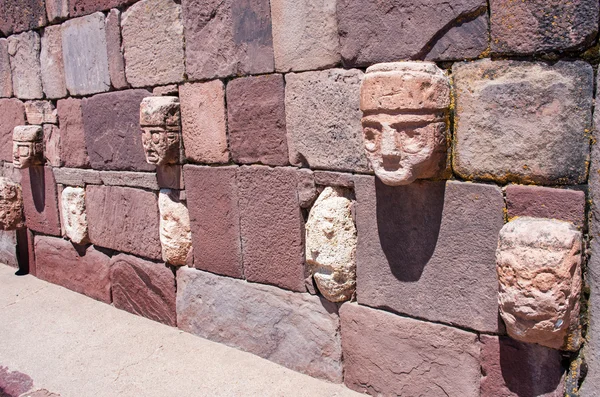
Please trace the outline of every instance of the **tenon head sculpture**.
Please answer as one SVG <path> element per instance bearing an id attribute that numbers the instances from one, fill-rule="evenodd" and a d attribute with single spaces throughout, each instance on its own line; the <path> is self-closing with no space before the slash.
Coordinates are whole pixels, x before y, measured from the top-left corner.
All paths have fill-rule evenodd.
<path id="1" fill-rule="evenodd" d="M 164 96 L 159 97 L 148 97 L 143 99 L 140 106 L 140 124 L 143 131 L 142 138 L 142 142 L 144 149 L 147 162 L 156 165 L 175 164 L 179 162 L 180 154 L 180 143 L 181 139 L 180 126 L 180 106 L 178 97 Z"/>

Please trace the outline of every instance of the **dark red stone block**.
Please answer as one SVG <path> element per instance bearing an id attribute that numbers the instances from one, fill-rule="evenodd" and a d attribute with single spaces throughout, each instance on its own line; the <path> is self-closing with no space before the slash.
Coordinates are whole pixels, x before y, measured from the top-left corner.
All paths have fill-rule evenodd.
<path id="1" fill-rule="evenodd" d="M 27 227 L 34 231 L 50 235 L 61 236 L 61 230 L 59 212 L 59 207 L 56 182 L 51 167 L 36 166 L 21 170 L 21 182 L 23 194 L 24 211 Z"/>
<path id="2" fill-rule="evenodd" d="M 137 0 L 69 0 L 69 13 L 70 17 L 74 17 L 79 16 L 90 14 L 97 11 L 102 11 L 110 9 L 128 5 L 132 4 Z"/>
<path id="3" fill-rule="evenodd" d="M 12 135 L 14 127 L 16 126 L 25 124 L 25 111 L 24 104 L 18 99 L 10 98 L 12 99 L 0 99 L 0 160 L 7 161 L 12 163 L 13 159 L 12 146 Z"/>
<path id="4" fill-rule="evenodd" d="M 85 142 L 85 137 L 82 112 L 81 99 L 71 98 L 59 100 L 57 103 L 57 110 L 61 134 L 60 157 L 64 162 L 64 167 L 79 168 L 89 168 L 90 164 Z"/>
<path id="5" fill-rule="evenodd" d="M 47 24 L 46 9 L 44 0 L 0 0 L 0 32 L 6 36 L 12 33 L 17 33 L 41 27 Z"/>

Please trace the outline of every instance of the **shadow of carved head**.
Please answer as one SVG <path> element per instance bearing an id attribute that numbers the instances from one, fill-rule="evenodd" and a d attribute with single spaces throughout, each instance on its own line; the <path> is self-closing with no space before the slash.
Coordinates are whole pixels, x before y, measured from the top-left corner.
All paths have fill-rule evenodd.
<path id="1" fill-rule="evenodd" d="M 142 142 L 144 149 L 147 162 L 155 165 L 174 164 L 179 163 L 181 134 L 180 133 L 180 106 L 178 97 L 166 96 L 159 97 L 148 97 L 143 99 L 140 105 L 140 125 L 143 131 Z"/>

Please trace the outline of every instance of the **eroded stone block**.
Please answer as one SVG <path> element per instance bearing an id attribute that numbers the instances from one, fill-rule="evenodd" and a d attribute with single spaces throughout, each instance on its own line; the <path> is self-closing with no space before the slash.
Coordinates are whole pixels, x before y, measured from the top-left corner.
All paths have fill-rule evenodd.
<path id="1" fill-rule="evenodd" d="M 49 22 L 56 22 L 69 16 L 69 5 L 68 0 L 45 0 L 46 10 Z"/>
<path id="2" fill-rule="evenodd" d="M 15 168 L 23 169 L 28 168 L 31 166 L 43 164 L 44 160 L 43 147 L 43 130 L 41 126 L 33 125 L 28 125 L 24 126 L 18 126 L 13 129 L 13 164 Z"/>
<path id="3" fill-rule="evenodd" d="M 142 131 L 142 141 L 147 163 L 159 166 L 180 163 L 181 140 L 180 117 L 180 107 L 178 98 L 171 96 L 158 96 L 144 98 L 140 105 L 140 124 Z"/>
<path id="4" fill-rule="evenodd" d="M 0 38 L 0 98 L 5 97 L 7 98 L 12 96 L 12 77 L 9 58 L 8 47 L 8 40 L 4 38 Z"/>
<path id="5" fill-rule="evenodd" d="M 117 9 L 113 9 L 108 12 L 106 19 L 106 30 L 107 50 L 109 73 L 112 85 L 116 88 L 119 89 L 127 88 L 129 85 L 126 79 L 124 58 L 122 46 L 121 33 L 121 12 Z"/>
<path id="6" fill-rule="evenodd" d="M 19 229 L 25 226 L 23 214 L 23 198 L 21 186 L 7 178 L 3 177 L 0 177 L 0 230 L 6 231 Z"/>
<path id="7" fill-rule="evenodd" d="M 40 233 L 57 236 L 61 236 L 61 229 L 59 211 L 59 206 L 56 182 L 52 167 L 33 166 L 27 169 L 21 170 L 21 184 L 23 195 L 24 211 L 27 227 L 32 230 Z"/>
<path id="8" fill-rule="evenodd" d="M 15 268 L 19 267 L 18 255 L 17 246 L 17 232 L 13 230 L 8 231 L 0 230 L 0 263 L 2 263 Z M 26 232 L 26 229 L 25 229 L 20 232 Z"/>
<path id="9" fill-rule="evenodd" d="M 85 209 L 85 189 L 80 187 L 66 187 L 62 190 L 61 199 L 61 205 L 62 225 L 64 228 L 66 236 L 72 241 L 77 244 L 84 244 L 89 241 L 88 234 L 88 228 L 87 217 Z"/>
<path id="10" fill-rule="evenodd" d="M 25 117 L 24 104 L 17 99 L 12 98 L 10 99 L 0 99 L 0 159 L 6 162 L 13 162 L 13 131 L 15 127 L 25 124 Z"/>
<path id="11" fill-rule="evenodd" d="M 69 16 L 74 17 L 89 14 L 97 11 L 101 11 L 108 10 L 112 8 L 117 8 L 125 6 L 132 4 L 136 0 L 68 0 L 69 6 Z"/>
<path id="12" fill-rule="evenodd" d="M 124 186 L 135 187 L 150 190 L 158 191 L 159 187 L 157 180 L 156 174 L 146 172 L 100 171 L 99 175 L 103 185 L 110 186 Z"/>
<path id="13" fill-rule="evenodd" d="M 57 111 L 52 102 L 48 101 L 26 101 L 25 104 L 25 112 L 28 124 L 39 125 L 44 123 L 48 123 L 57 124 Z"/>
<path id="14" fill-rule="evenodd" d="M 61 154 L 62 150 L 61 145 L 61 134 L 60 129 L 56 126 L 52 124 L 46 124 L 43 126 L 44 156 L 47 164 L 56 167 L 60 167 L 63 165 L 63 161 L 61 159 Z"/>
<path id="15" fill-rule="evenodd" d="M 0 0 L 0 10 L 2 10 L 0 17 L 0 31 L 6 36 L 10 34 L 38 28 L 45 25 L 47 22 L 44 0 Z"/>
<path id="16" fill-rule="evenodd" d="M 82 99 L 70 98 L 57 101 L 57 107 L 58 117 L 60 121 L 61 141 L 61 152 L 60 157 L 66 167 L 81 168 L 90 168 L 90 163 L 88 153 L 86 147 L 81 100 Z"/>
<path id="17" fill-rule="evenodd" d="M 12 75 L 13 92 L 16 97 L 22 99 L 37 99 L 43 97 L 40 60 L 40 54 L 41 44 L 39 35 L 34 30 L 8 37 L 8 50 Z"/>
<path id="18" fill-rule="evenodd" d="M 172 265 L 179 266 L 185 265 L 192 245 L 189 214 L 186 205 L 180 201 L 177 193 L 167 189 L 161 189 L 158 202 L 160 214 L 160 238 L 162 249 L 162 257 L 164 261 Z"/>
<path id="19" fill-rule="evenodd" d="M 68 186 L 79 186 L 83 187 L 89 184 L 99 185 L 103 183 L 102 179 L 100 176 L 100 172 L 95 170 L 74 168 L 54 168 L 53 170 L 57 183 Z"/>
<path id="20" fill-rule="evenodd" d="M 41 50 L 40 57 L 42 85 L 46 98 L 61 98 L 67 96 L 64 62 L 62 47 L 62 28 L 59 26 L 49 26 L 44 29 L 41 38 Z"/>

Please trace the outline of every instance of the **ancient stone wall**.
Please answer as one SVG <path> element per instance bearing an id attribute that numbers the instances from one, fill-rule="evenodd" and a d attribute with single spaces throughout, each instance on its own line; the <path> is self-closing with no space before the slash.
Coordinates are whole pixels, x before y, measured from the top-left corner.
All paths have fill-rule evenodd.
<path id="1" fill-rule="evenodd" d="M 0 261 L 123 310 L 262 356 L 292 369 L 374 395 L 431 396 L 596 396 L 600 387 L 600 157 L 595 125 L 600 125 L 599 111 L 594 113 L 599 58 L 599 0 L 459 0 L 220 0 L 0 0 Z"/>

